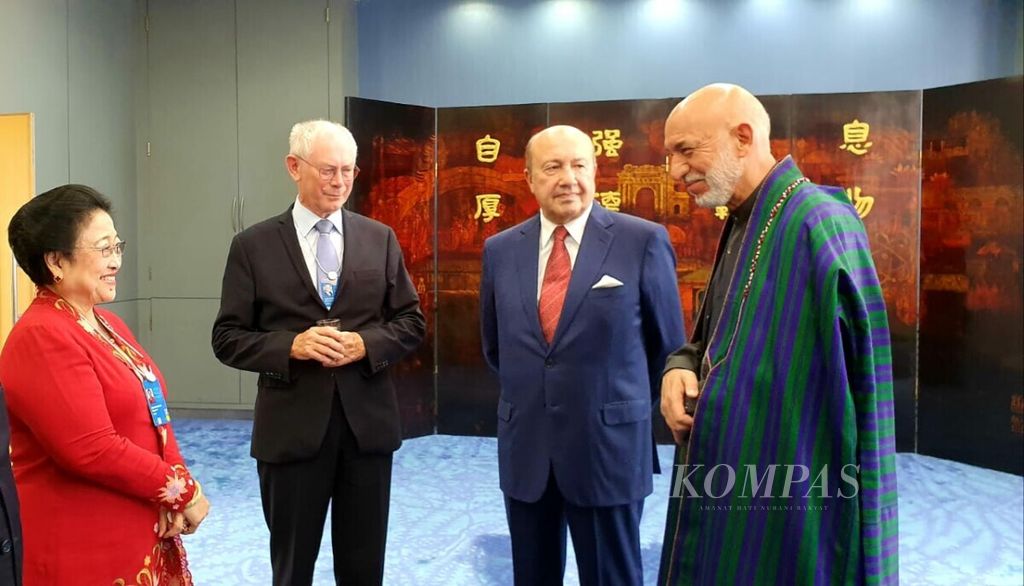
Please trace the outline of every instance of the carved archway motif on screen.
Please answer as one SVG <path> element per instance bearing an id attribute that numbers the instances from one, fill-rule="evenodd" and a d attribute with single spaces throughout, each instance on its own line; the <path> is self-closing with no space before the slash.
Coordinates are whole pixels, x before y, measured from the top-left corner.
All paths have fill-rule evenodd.
<path id="1" fill-rule="evenodd" d="M 654 220 L 660 220 L 672 217 L 688 217 L 690 210 L 690 199 L 688 194 L 675 191 L 673 181 L 663 165 L 636 165 L 626 164 L 618 176 L 620 190 L 622 198 L 622 211 L 631 211 L 637 208 L 639 195 L 645 190 L 653 191 L 654 215 Z"/>

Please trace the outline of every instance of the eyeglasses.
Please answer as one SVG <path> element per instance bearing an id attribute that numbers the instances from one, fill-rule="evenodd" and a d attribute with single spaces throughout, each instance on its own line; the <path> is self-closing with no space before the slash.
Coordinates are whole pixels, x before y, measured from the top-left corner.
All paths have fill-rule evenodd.
<path id="1" fill-rule="evenodd" d="M 126 244 L 126 241 L 121 240 L 114 244 L 103 247 L 76 247 L 76 249 L 96 250 L 100 252 L 103 258 L 109 258 L 113 253 L 120 257 L 123 256 Z"/>
<path id="2" fill-rule="evenodd" d="M 301 156 L 292 153 L 293 156 L 318 170 L 321 179 L 325 181 L 331 181 L 338 173 L 347 182 L 353 181 L 358 175 L 360 171 L 358 166 L 338 168 L 339 167 L 319 167 Z"/>

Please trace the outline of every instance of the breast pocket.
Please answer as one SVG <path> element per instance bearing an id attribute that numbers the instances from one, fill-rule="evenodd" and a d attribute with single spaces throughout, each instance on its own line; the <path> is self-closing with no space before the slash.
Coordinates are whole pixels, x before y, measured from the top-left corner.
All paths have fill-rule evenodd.
<path id="1" fill-rule="evenodd" d="M 625 286 L 618 286 L 614 287 L 610 287 L 594 289 L 590 289 L 587 295 L 588 298 L 593 299 L 619 298 L 624 294 Z"/>
<path id="2" fill-rule="evenodd" d="M 354 269 L 351 277 L 345 284 L 341 292 L 342 303 L 347 300 L 349 304 L 371 306 L 379 304 L 384 297 L 386 288 L 383 269 Z"/>
<path id="3" fill-rule="evenodd" d="M 359 270 L 355 270 L 353 274 L 355 280 L 368 280 L 381 279 L 383 272 L 381 269 L 361 269 Z"/>

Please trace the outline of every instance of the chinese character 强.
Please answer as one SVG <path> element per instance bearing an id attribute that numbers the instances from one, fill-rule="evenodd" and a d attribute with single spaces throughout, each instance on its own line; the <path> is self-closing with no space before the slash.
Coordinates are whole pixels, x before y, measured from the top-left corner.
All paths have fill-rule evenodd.
<path id="1" fill-rule="evenodd" d="M 616 158 L 619 156 L 618 150 L 625 144 L 620 140 L 621 134 L 620 129 L 605 129 L 592 131 L 592 140 L 595 150 L 595 158 L 603 154 L 607 157 Z"/>

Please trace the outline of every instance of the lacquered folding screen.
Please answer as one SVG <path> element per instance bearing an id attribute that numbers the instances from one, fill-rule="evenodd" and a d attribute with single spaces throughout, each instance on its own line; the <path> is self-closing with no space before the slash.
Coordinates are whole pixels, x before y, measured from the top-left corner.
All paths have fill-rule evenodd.
<path id="1" fill-rule="evenodd" d="M 543 104 L 439 109 L 437 117 L 438 133 L 438 315 L 439 325 L 437 389 L 438 411 L 437 428 L 440 434 L 495 435 L 498 383 L 482 361 L 479 321 L 479 291 L 483 242 L 488 237 L 527 219 L 537 213 L 538 205 L 528 188 L 523 175 L 525 146 L 531 135 L 547 126 L 547 106 Z"/>
<path id="2" fill-rule="evenodd" d="M 1021 299 L 1022 216 L 1021 109 L 1020 77 L 923 91 L 761 97 L 772 119 L 772 152 L 778 158 L 791 154 L 811 181 L 842 187 L 866 225 L 887 304 L 892 340 L 897 448 L 947 457 L 1021 473 L 1024 414 Z M 680 98 L 430 109 L 350 98 L 348 120 L 360 143 L 360 175 L 352 207 L 393 225 L 398 233 L 430 317 L 435 345 L 421 351 L 399 376 L 409 381 L 403 412 L 413 418 L 406 431 L 477 435 L 494 434 L 498 383 L 484 365 L 480 351 L 478 297 L 483 240 L 536 214 L 538 207 L 523 176 L 525 144 L 532 134 L 551 124 L 571 124 L 591 136 L 598 162 L 596 203 L 664 224 L 675 249 L 682 310 L 690 333 L 709 273 L 727 210 L 700 209 L 667 173 L 662 124 Z M 659 427 L 658 439 L 667 440 L 666 429 Z"/>
<path id="3" fill-rule="evenodd" d="M 888 312 L 892 351 L 897 447 L 901 451 L 914 451 L 917 305 L 920 170 L 919 165 L 921 92 L 875 92 L 866 93 L 793 96 L 789 97 L 792 116 L 792 154 L 802 171 L 815 183 L 843 187 L 862 218 L 868 233 Z"/>
<path id="4" fill-rule="evenodd" d="M 928 90 L 924 92 L 923 143 L 920 343 L 918 441 L 919 452 L 1024 475 L 1024 329 L 1022 266 L 1024 258 L 1024 120 L 1024 85 L 1019 77 Z"/>
<path id="5" fill-rule="evenodd" d="M 435 219 L 435 109 L 352 98 L 346 101 L 347 126 L 356 138 L 360 171 L 346 207 L 389 225 L 395 232 L 403 251 L 404 259 L 420 299 L 427 322 L 426 340 L 413 355 L 396 366 L 392 376 L 396 377 L 404 438 L 432 434 L 435 428 L 436 410 L 434 382 L 436 321 L 434 293 Z M 345 254 L 359 254 L 358 250 L 346 250 Z"/>

